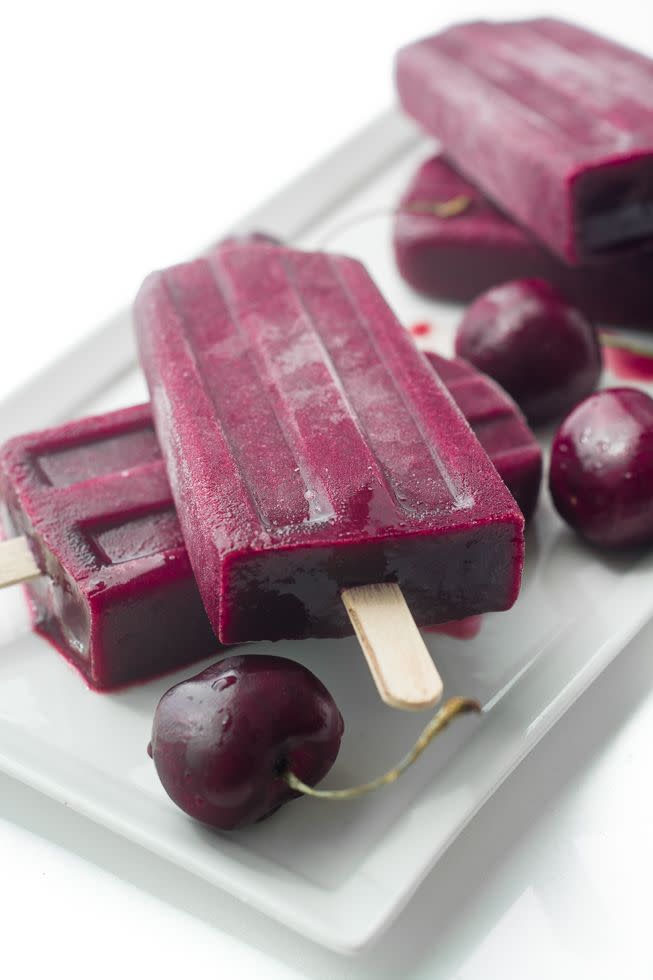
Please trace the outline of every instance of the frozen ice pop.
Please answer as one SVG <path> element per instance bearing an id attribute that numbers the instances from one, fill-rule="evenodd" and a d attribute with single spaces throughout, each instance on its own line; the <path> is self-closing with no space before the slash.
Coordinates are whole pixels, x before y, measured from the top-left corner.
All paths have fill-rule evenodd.
<path id="1" fill-rule="evenodd" d="M 576 264 L 653 239 L 653 60 L 580 28 L 551 18 L 528 21 L 504 23 L 475 22 L 458 25 L 401 49 L 396 62 L 397 87 L 403 107 L 429 132 L 438 138 L 456 166 L 508 213 L 569 264 Z"/>
<path id="2" fill-rule="evenodd" d="M 475 434 L 503 480 L 515 498 L 526 520 L 530 519 L 537 503 L 542 475 L 542 452 L 521 411 L 509 395 L 495 382 L 461 358 L 448 359 L 429 351 L 427 357 L 465 416 Z"/>
<path id="3" fill-rule="evenodd" d="M 261 246 L 216 249 L 205 258 L 153 274 L 144 282 L 135 305 L 135 320 L 142 364 L 151 390 L 153 414 L 186 545 L 209 618 L 222 642 L 345 635 L 353 631 L 341 597 L 342 590 L 379 583 L 399 583 L 417 624 L 433 624 L 511 605 L 518 594 L 523 556 L 523 516 L 439 379 L 391 312 L 361 264 L 345 257 Z"/>
<path id="4" fill-rule="evenodd" d="M 148 407 L 144 405 L 81 420 L 13 439 L 0 451 L 0 485 L 3 532 L 13 542 L 27 541 L 45 573 L 28 581 L 27 590 L 36 630 L 48 638 L 83 674 L 93 687 L 110 688 L 149 678 L 210 655 L 217 649 L 188 561 Z M 467 416 L 476 435 L 527 517 L 533 508 L 539 487 L 540 450 L 509 398 L 494 383 L 462 360 L 426 355 Z M 151 488 L 152 510 L 139 508 L 140 518 L 135 523 L 124 513 L 112 527 L 129 546 L 112 552 L 110 565 L 129 564 L 123 571 L 124 582 L 129 581 L 130 614 L 125 616 L 124 595 L 110 582 L 101 604 L 88 585 L 82 584 L 76 543 L 84 533 L 79 516 L 90 511 L 99 479 L 104 482 L 106 510 L 117 517 L 125 503 L 125 486 L 134 473 Z M 150 588 L 152 569 L 159 567 L 159 580 Z M 90 624 L 80 632 L 78 623 Z M 77 504 L 69 507 L 72 493 Z"/>
<path id="5" fill-rule="evenodd" d="M 607 256 L 602 263 L 576 267 L 569 266 L 537 242 L 532 236 L 499 210 L 472 184 L 454 169 L 442 155 L 423 162 L 402 197 L 394 228 L 394 247 L 398 268 L 404 279 L 421 292 L 439 299 L 467 302 L 494 286 L 513 279 L 540 278 L 548 280 L 593 321 L 636 327 L 653 327 L 653 246 L 630 254 Z M 423 211 L 427 203 L 445 201 L 463 196 L 469 199 L 468 207 L 453 218 L 443 218 Z M 412 208 L 422 208 L 421 213 L 408 213 Z"/>
<path id="6" fill-rule="evenodd" d="M 31 579 L 27 586 L 35 628 L 53 642 L 95 689 L 110 689 L 158 674 L 213 653 L 218 647 L 195 586 L 151 420 L 147 404 L 9 440 L 0 453 L 0 490 L 4 535 L 26 535 L 38 568 L 46 574 Z"/>

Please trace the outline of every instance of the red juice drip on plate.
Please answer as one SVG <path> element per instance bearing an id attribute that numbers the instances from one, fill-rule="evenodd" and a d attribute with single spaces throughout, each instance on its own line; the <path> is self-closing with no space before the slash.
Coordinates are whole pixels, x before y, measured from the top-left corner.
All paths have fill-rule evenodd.
<path id="1" fill-rule="evenodd" d="M 610 333 L 602 332 L 601 339 L 605 366 L 618 378 L 624 380 L 646 382 L 653 381 L 653 350 L 648 350 L 632 345 Z"/>
<path id="2" fill-rule="evenodd" d="M 424 337 L 433 332 L 433 326 L 429 322 L 424 321 L 418 322 L 412 325 L 408 328 L 410 333 L 415 337 Z"/>
<path id="3" fill-rule="evenodd" d="M 466 640 L 474 638 L 480 633 L 483 617 L 482 615 L 475 615 L 459 620 L 442 623 L 435 626 L 422 628 L 425 632 L 436 633 L 441 633 L 453 637 L 457 639 Z"/>

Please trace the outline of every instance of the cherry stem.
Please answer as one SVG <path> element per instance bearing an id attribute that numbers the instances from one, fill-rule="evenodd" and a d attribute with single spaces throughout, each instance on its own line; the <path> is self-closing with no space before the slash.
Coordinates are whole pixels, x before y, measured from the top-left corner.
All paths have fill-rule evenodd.
<path id="1" fill-rule="evenodd" d="M 599 339 L 603 346 L 613 349 L 621 350 L 651 359 L 653 359 L 653 350 L 651 347 L 641 346 L 637 342 L 618 336 L 611 331 L 601 330 L 599 333 Z"/>
<path id="2" fill-rule="evenodd" d="M 466 195 L 458 195 L 452 198 L 443 200 L 431 199 L 425 199 L 415 200 L 394 208 L 381 208 L 353 215 L 334 227 L 327 228 L 326 233 L 319 240 L 318 245 L 323 248 L 337 236 L 348 229 L 357 225 L 370 218 L 406 215 L 415 217 L 420 215 L 443 218 L 454 218 L 468 209 L 472 203 L 472 198 Z"/>
<path id="3" fill-rule="evenodd" d="M 481 711 L 481 705 L 475 700 L 459 697 L 454 697 L 447 701 L 425 727 L 412 748 L 399 764 L 374 780 L 357 786 L 338 790 L 318 790 L 306 784 L 290 771 L 284 772 L 283 777 L 293 790 L 316 798 L 332 800 L 345 800 L 354 799 L 381 787 L 395 782 L 399 777 L 424 751 L 433 739 L 459 714 Z"/>
<path id="4" fill-rule="evenodd" d="M 471 205 L 471 197 L 462 194 L 444 201 L 427 199 L 421 200 L 416 200 L 409 202 L 399 209 L 399 213 L 422 214 L 428 214 L 443 218 L 454 217 L 464 212 Z"/>

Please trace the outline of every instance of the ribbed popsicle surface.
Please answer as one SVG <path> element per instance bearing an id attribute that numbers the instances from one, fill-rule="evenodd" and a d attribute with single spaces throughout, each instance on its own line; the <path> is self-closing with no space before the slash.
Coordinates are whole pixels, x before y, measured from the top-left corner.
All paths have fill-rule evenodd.
<path id="1" fill-rule="evenodd" d="M 427 357 L 465 416 L 479 441 L 518 503 L 526 519 L 531 517 L 538 500 L 542 471 L 542 453 L 536 440 L 520 410 L 507 393 L 494 381 L 460 358 L 447 359 L 434 353 L 428 353 Z"/>
<path id="2" fill-rule="evenodd" d="M 598 152 L 627 150 L 650 140 L 653 98 L 653 65 L 643 60 L 634 60 L 625 49 L 614 47 L 612 60 L 596 64 L 591 48 L 575 49 L 564 24 L 558 30 L 554 21 L 533 21 L 500 25 L 480 22 L 453 28 L 438 39 L 438 50 L 469 68 L 511 99 L 525 120 L 566 140 L 583 154 L 595 147 Z"/>
<path id="3" fill-rule="evenodd" d="M 402 49 L 397 58 L 397 84 L 404 107 L 441 140 L 447 153 L 472 180 L 556 251 L 572 262 L 612 246 L 653 236 L 653 61 L 572 25 L 550 19 L 508 23 L 475 22 L 454 27 Z"/>
<path id="4" fill-rule="evenodd" d="M 432 434 L 422 432 L 417 411 L 402 394 L 368 322 L 369 313 L 356 289 L 363 277 L 353 263 L 329 255 L 236 250 L 216 252 L 207 260 L 171 270 L 163 276 L 206 397 L 213 407 L 225 441 L 260 520 L 271 532 L 345 516 L 359 524 L 391 522 L 397 511 L 423 515 L 472 505 L 472 500 L 444 467 Z"/>
<path id="5" fill-rule="evenodd" d="M 323 575 L 330 591 L 357 582 L 365 563 L 346 547 L 366 547 L 375 541 L 375 576 L 390 576 L 382 543 L 498 520 L 512 526 L 518 551 L 521 532 L 511 499 L 451 398 L 395 318 L 360 263 L 341 257 L 257 245 L 217 249 L 208 257 L 152 275 L 141 289 L 135 310 L 141 357 L 151 390 L 154 417 L 188 551 L 210 617 L 223 640 L 237 639 L 224 623 L 247 605 L 230 576 L 234 562 L 249 563 L 241 575 L 266 593 L 255 598 L 259 608 L 286 591 L 285 605 L 300 605 L 306 621 L 301 630 L 329 636 L 332 600 L 296 598 Z M 270 555 L 302 550 L 285 570 Z M 344 628 L 339 613 L 336 634 Z"/>
<path id="6" fill-rule="evenodd" d="M 5 534 L 26 534 L 44 575 L 28 584 L 37 629 L 48 636 L 94 687 L 111 688 L 147 677 L 208 654 L 217 646 L 197 594 L 148 406 L 136 407 L 12 439 L 0 452 L 0 494 Z"/>

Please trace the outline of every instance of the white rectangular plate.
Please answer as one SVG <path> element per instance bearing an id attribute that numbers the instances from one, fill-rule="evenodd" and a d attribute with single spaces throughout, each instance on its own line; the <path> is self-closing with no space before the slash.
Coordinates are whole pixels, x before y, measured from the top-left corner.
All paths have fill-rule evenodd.
<path id="1" fill-rule="evenodd" d="M 517 764 L 653 613 L 653 559 L 603 557 L 583 546 L 557 519 L 545 492 L 529 535 L 524 590 L 512 612 L 485 616 L 479 636 L 466 642 L 432 634 L 427 638 L 441 668 L 447 694 L 476 696 L 486 708 L 482 717 L 459 720 L 396 785 L 373 796 L 345 804 L 302 799 L 285 808 L 267 822 L 243 832 L 220 836 L 189 820 L 168 801 L 146 753 L 152 716 L 160 694 L 190 670 L 113 695 L 93 694 L 48 644 L 31 633 L 20 589 L 0 595 L 0 768 L 331 948 L 347 952 L 363 947 L 389 923 L 459 832 Z M 243 222 L 241 228 L 262 228 L 298 244 L 320 244 L 363 257 L 404 323 L 428 320 L 435 325 L 429 345 L 448 354 L 458 310 L 419 298 L 402 285 L 391 258 L 389 213 L 413 168 L 431 149 L 408 123 L 391 111 Z M 101 328 L 1 406 L 0 437 L 94 411 L 103 411 L 147 398 L 136 364 L 127 312 Z M 262 644 L 256 649 L 296 657 L 316 672 L 331 690 L 345 718 L 346 732 L 339 758 L 325 785 L 340 786 L 362 781 L 390 767 L 412 743 L 426 718 L 391 711 L 379 703 L 355 640 Z"/>

